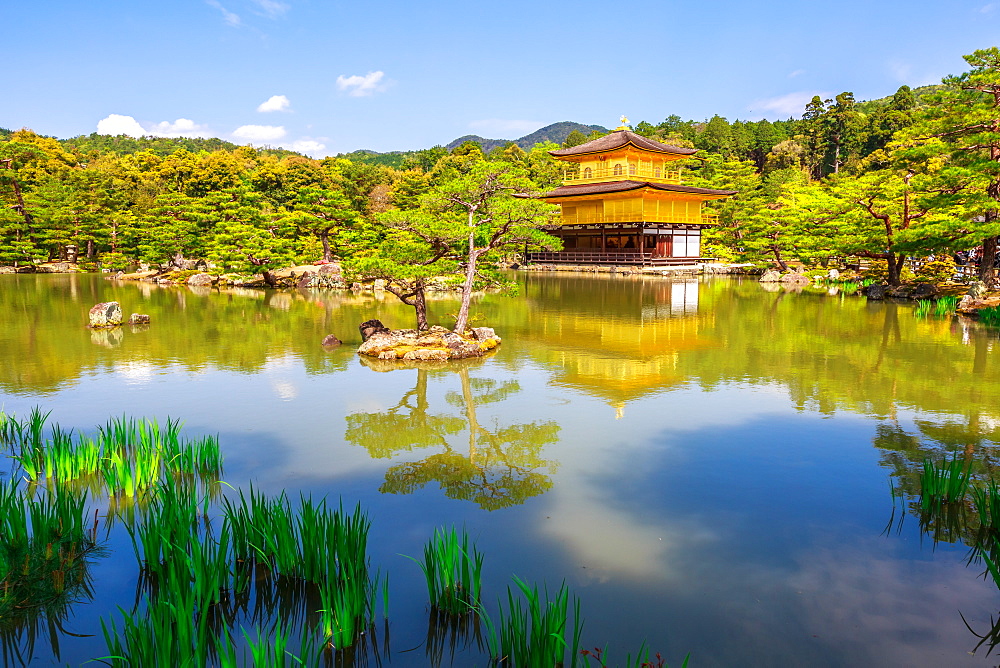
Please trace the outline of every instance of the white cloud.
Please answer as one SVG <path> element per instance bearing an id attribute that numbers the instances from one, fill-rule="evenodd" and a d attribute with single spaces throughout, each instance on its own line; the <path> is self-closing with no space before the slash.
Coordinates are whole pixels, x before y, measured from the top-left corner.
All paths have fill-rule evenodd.
<path id="1" fill-rule="evenodd" d="M 156 136 L 169 137 L 211 137 L 212 135 L 206 126 L 199 125 L 188 119 L 180 118 L 173 122 L 164 121 L 150 126 L 149 133 Z"/>
<path id="2" fill-rule="evenodd" d="M 502 135 L 509 135 L 514 134 L 523 135 L 534 131 L 544 126 L 544 122 L 529 120 L 490 119 L 474 120 L 469 123 L 469 127 L 483 133 Z"/>
<path id="3" fill-rule="evenodd" d="M 994 12 L 997 7 L 997 3 L 990 3 L 981 7 L 978 11 L 983 14 L 989 14 Z"/>
<path id="4" fill-rule="evenodd" d="M 336 82 L 338 89 L 345 91 L 351 96 L 358 97 L 371 95 L 375 92 L 384 89 L 384 84 L 380 86 L 384 76 L 384 72 L 380 71 L 370 72 L 366 76 L 354 75 L 347 77 L 343 75 L 338 76 Z"/>
<path id="5" fill-rule="evenodd" d="M 319 141 L 308 139 L 300 139 L 285 145 L 286 148 L 315 157 L 325 157 L 324 152 L 327 146 Z"/>
<path id="6" fill-rule="evenodd" d="M 793 71 L 788 74 L 788 78 L 794 78 L 806 73 L 806 69 L 798 69 Z"/>
<path id="7" fill-rule="evenodd" d="M 291 6 L 286 3 L 275 0 L 252 0 L 253 3 L 260 9 L 262 13 L 270 18 L 276 18 L 282 15 L 288 11 Z"/>
<path id="8" fill-rule="evenodd" d="M 283 126 L 251 125 L 244 125 L 233 131 L 232 136 L 239 139 L 247 140 L 253 142 L 264 142 L 277 140 L 283 138 L 287 133 Z"/>
<path id="9" fill-rule="evenodd" d="M 188 119 L 180 118 L 173 122 L 166 121 L 150 124 L 140 124 L 134 117 L 116 114 L 110 114 L 109 116 L 99 121 L 97 125 L 98 134 L 117 135 L 126 135 L 134 137 L 150 136 L 163 137 L 211 137 L 212 135 L 207 126 L 199 125 Z"/>
<path id="10" fill-rule="evenodd" d="M 116 114 L 110 114 L 109 116 L 99 121 L 97 125 L 97 133 L 104 135 L 126 135 L 134 137 L 146 136 L 147 132 L 133 117 Z"/>
<path id="11" fill-rule="evenodd" d="M 285 95 L 274 95 L 257 107 L 257 112 L 290 111 L 290 101 Z"/>
<path id="12" fill-rule="evenodd" d="M 795 92 L 780 96 L 758 100 L 754 101 L 748 108 L 759 115 L 777 115 L 783 118 L 798 117 L 803 113 L 805 106 L 814 96 L 819 95 L 823 100 L 833 95 L 826 92 L 812 91 L 810 92 Z"/>
<path id="13" fill-rule="evenodd" d="M 208 5 L 217 9 L 221 12 L 227 25 L 234 27 L 238 27 L 242 25 L 241 18 L 236 14 L 228 10 L 216 0 L 205 0 Z"/>

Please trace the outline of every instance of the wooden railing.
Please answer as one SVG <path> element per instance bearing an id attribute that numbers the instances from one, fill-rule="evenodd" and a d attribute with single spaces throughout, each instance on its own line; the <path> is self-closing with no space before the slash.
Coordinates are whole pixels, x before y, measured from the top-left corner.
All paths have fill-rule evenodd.
<path id="1" fill-rule="evenodd" d="M 594 215 L 572 214 L 563 214 L 560 219 L 562 225 L 576 225 L 614 223 L 654 223 L 714 225 L 718 224 L 718 216 L 713 214 L 694 216 L 646 216 L 641 213 L 628 213 L 624 214 L 600 214 Z"/>
<path id="2" fill-rule="evenodd" d="M 705 258 L 666 257 L 656 256 L 649 252 L 627 251 L 585 251 L 572 250 L 556 252 L 534 252 L 526 254 L 525 262 L 587 264 L 611 264 L 653 266 L 676 264 L 688 264 L 705 260 Z"/>
<path id="3" fill-rule="evenodd" d="M 619 170 L 609 166 L 578 168 L 565 168 L 563 173 L 564 185 L 581 184 L 613 180 L 641 179 L 665 183 L 680 184 L 680 170 L 670 170 L 633 164 L 629 165 L 622 164 Z"/>

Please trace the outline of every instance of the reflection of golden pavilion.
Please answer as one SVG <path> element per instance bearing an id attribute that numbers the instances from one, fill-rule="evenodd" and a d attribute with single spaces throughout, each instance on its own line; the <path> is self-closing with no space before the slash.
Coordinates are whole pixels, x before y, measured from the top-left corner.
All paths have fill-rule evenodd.
<path id="1" fill-rule="evenodd" d="M 705 201 L 730 197 L 736 192 L 681 185 L 681 160 L 693 157 L 697 150 L 666 145 L 634 133 L 623 126 L 608 135 L 577 146 L 549 152 L 565 164 L 563 185 L 543 195 L 545 201 L 561 206 L 560 224 L 545 227 L 549 233 L 562 239 L 564 248 L 562 252 L 529 254 L 528 261 L 586 264 L 619 264 L 664 265 L 701 261 L 701 230 L 715 224 L 715 219 L 705 211 Z"/>
<path id="2" fill-rule="evenodd" d="M 705 316 L 697 315 L 699 281 L 660 282 L 651 293 L 660 299 L 633 304 L 630 312 L 609 313 L 598 307 L 592 310 L 567 312 L 560 316 L 542 319 L 533 333 L 544 351 L 545 363 L 556 370 L 555 382 L 604 399 L 614 406 L 618 417 L 623 416 L 625 403 L 657 391 L 675 387 L 686 379 L 677 369 L 679 356 L 687 352 L 713 347 L 718 344 L 704 336 Z"/>

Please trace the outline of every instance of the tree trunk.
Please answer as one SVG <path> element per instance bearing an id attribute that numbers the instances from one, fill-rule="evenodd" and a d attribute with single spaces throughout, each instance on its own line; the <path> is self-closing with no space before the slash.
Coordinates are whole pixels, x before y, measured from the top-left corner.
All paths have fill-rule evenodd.
<path id="1" fill-rule="evenodd" d="M 26 207 L 21 190 L 16 179 L 11 178 L 11 181 L 17 202 L 16 208 L 21 215 L 29 231 L 30 231 L 32 224 L 32 218 Z"/>
<path id="2" fill-rule="evenodd" d="M 892 286 L 899 286 L 901 283 L 901 273 L 902 267 L 905 262 L 905 256 L 901 255 L 897 256 L 896 253 L 890 252 L 886 254 L 887 270 L 887 282 Z"/>
<path id="3" fill-rule="evenodd" d="M 462 290 L 461 304 L 453 331 L 458 334 L 464 334 L 467 325 L 477 261 L 479 254 L 475 247 L 475 231 L 473 225 L 473 220 L 474 212 L 469 212 L 469 248 L 465 275 L 465 279 Z"/>
<path id="4" fill-rule="evenodd" d="M 978 278 L 988 287 L 993 287 L 996 283 L 997 279 L 996 264 L 995 259 L 998 246 L 998 237 L 993 236 L 983 240 L 983 250 L 978 271 Z M 993 210 L 986 213 L 987 224 L 992 223 L 997 217 L 997 211 Z"/>
<path id="5" fill-rule="evenodd" d="M 463 398 L 466 409 L 466 416 L 469 426 L 469 459 L 471 464 L 475 465 L 475 461 L 477 453 L 477 438 L 479 427 L 476 412 L 476 407 L 467 365 L 459 370 L 461 382 Z"/>
<path id="6" fill-rule="evenodd" d="M 420 285 L 415 292 L 412 300 L 417 322 L 417 328 L 419 332 L 427 331 L 429 327 L 427 319 L 427 313 L 424 286 Z"/>
<path id="7" fill-rule="evenodd" d="M 87 248 L 86 257 L 90 260 L 94 259 L 95 251 L 95 247 L 93 239 L 87 239 Z"/>
<path id="8" fill-rule="evenodd" d="M 787 263 L 782 259 L 780 251 L 776 246 L 771 248 L 775 258 L 775 262 L 778 266 L 781 272 L 787 272 L 789 269 Z"/>
<path id="9" fill-rule="evenodd" d="M 326 262 L 332 262 L 333 258 L 332 251 L 329 240 L 329 230 L 326 230 L 319 233 L 318 235 L 321 241 L 323 250 L 323 260 Z"/>

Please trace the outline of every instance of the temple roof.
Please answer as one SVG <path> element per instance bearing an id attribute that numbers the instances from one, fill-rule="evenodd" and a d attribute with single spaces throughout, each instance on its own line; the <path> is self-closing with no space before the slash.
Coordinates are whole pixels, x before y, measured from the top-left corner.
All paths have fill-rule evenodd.
<path id="1" fill-rule="evenodd" d="M 600 138 L 570 148 L 548 151 L 551 156 L 559 157 L 582 154 L 607 152 L 624 146 L 630 143 L 638 148 L 656 152 L 687 156 L 694 154 L 699 150 L 668 145 L 644 137 L 628 130 L 618 130 Z"/>
<path id="2" fill-rule="evenodd" d="M 657 183 L 642 181 L 624 180 L 611 182 L 577 185 L 561 186 L 540 196 L 542 198 L 566 197 L 591 194 L 623 192 L 647 187 L 662 191 L 709 195 L 728 196 L 736 195 L 738 191 L 730 190 L 719 190 L 674 184 Z"/>

